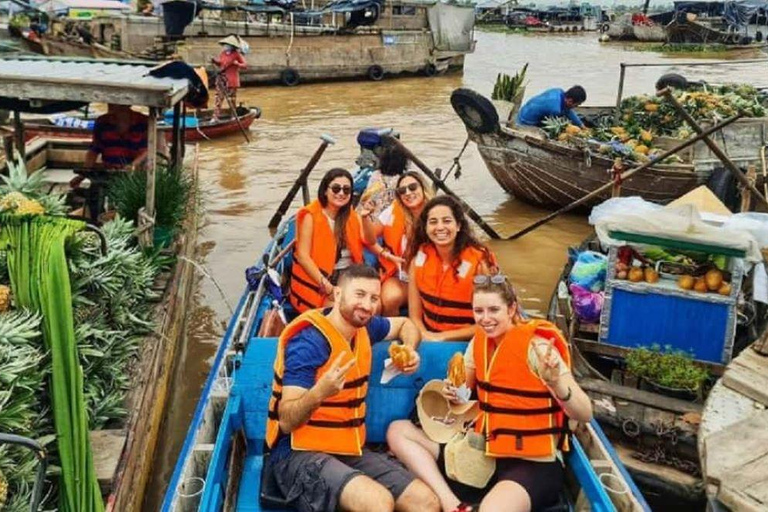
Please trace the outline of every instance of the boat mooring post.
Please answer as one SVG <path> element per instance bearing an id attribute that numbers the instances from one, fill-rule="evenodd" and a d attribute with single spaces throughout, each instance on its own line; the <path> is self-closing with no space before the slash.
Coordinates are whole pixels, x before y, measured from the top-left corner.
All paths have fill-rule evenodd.
<path id="1" fill-rule="evenodd" d="M 765 197 L 755 186 L 736 166 L 717 144 L 705 135 L 700 138 L 718 158 L 728 170 L 737 180 L 744 187 L 765 206 L 768 207 L 768 202 Z M 673 95 L 669 88 L 665 88 L 657 93 L 671 103 L 680 116 L 687 122 L 697 134 L 701 136 L 705 132 L 696 121 L 682 106 Z"/>
<path id="2" fill-rule="evenodd" d="M 400 149 L 418 168 L 423 171 L 435 185 L 446 194 L 452 197 L 459 202 L 470 218 L 486 233 L 493 239 L 501 239 L 500 235 L 488 224 L 483 220 L 481 216 L 464 201 L 446 186 L 443 180 L 439 179 L 434 172 L 408 149 L 404 145 L 399 139 L 390 135 L 385 135 L 386 139 L 392 144 Z"/>
<path id="3" fill-rule="evenodd" d="M 626 64 L 622 62 L 620 65 L 620 73 L 616 104 L 616 108 L 615 119 L 617 124 L 620 120 L 621 112 L 621 104 L 623 93 L 625 79 L 626 73 Z"/>
<path id="4" fill-rule="evenodd" d="M 292 186 L 268 224 L 269 229 L 273 229 L 277 227 L 288 209 L 295 196 L 301 188 L 305 188 L 308 196 L 307 180 L 309 175 L 319 160 L 326 149 L 330 145 L 335 144 L 335 139 L 329 135 L 325 134 L 321 135 L 322 142 L 309 161 L 294 184 Z"/>
<path id="5" fill-rule="evenodd" d="M 741 112 L 736 115 L 727 119 L 720 123 L 709 128 L 703 132 L 660 154 L 657 158 L 652 161 L 647 162 L 635 168 L 622 172 L 618 179 L 625 181 L 636 173 L 652 166 L 657 162 L 665 159 L 681 151 L 694 144 L 703 138 L 712 134 L 731 124 L 744 116 L 744 112 Z M 514 240 L 534 230 L 542 225 L 547 223 L 562 214 L 572 210 L 582 204 L 606 191 L 614 186 L 614 180 L 603 185 L 579 199 L 537 221 L 525 228 L 506 238 L 506 240 Z"/>

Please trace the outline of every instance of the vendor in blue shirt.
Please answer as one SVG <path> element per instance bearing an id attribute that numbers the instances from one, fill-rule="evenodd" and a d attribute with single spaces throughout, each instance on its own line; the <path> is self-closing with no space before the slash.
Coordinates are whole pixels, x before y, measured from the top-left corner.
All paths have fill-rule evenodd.
<path id="1" fill-rule="evenodd" d="M 561 116 L 567 117 L 573 124 L 580 127 L 584 126 L 582 121 L 573 109 L 582 104 L 586 99 L 585 89 L 578 84 L 565 91 L 559 88 L 549 89 L 530 99 L 522 106 L 517 116 L 516 124 L 530 126 L 541 126 L 545 118 Z"/>

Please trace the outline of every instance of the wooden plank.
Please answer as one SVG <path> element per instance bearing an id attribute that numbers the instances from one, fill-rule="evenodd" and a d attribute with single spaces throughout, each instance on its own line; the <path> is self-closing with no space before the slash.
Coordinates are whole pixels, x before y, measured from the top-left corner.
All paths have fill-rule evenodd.
<path id="1" fill-rule="evenodd" d="M 741 353 L 729 366 L 723 377 L 723 381 L 724 385 L 764 405 L 768 405 L 768 358 L 759 354 L 750 348 L 748 348 Z"/>
<path id="2" fill-rule="evenodd" d="M 147 227 L 142 232 L 140 237 L 143 247 L 151 247 L 153 242 L 155 215 L 156 164 L 157 162 L 157 110 L 154 108 L 150 108 L 148 119 L 148 143 L 146 163 L 147 174 L 146 197 L 144 212 L 146 217 L 141 216 L 139 220 L 139 224 L 146 224 L 142 228 Z"/>
<path id="3" fill-rule="evenodd" d="M 128 435 L 123 430 L 100 430 L 89 432 L 89 436 L 93 457 L 95 473 L 103 494 L 109 491 L 118 466 L 119 461 Z"/>
<path id="4" fill-rule="evenodd" d="M 579 380 L 580 387 L 586 391 L 599 393 L 649 406 L 671 412 L 683 414 L 690 412 L 701 413 L 702 409 L 702 405 L 664 396 L 641 390 L 613 384 L 595 379 L 586 378 Z"/>
<path id="5" fill-rule="evenodd" d="M 721 491 L 718 497 L 722 502 L 733 510 L 744 511 L 764 511 L 768 509 L 768 457 L 764 457 L 751 462 L 740 469 L 728 475 L 721 485 Z"/>
<path id="6" fill-rule="evenodd" d="M 583 352 L 591 352 L 611 357 L 625 358 L 627 354 L 635 350 L 598 342 L 581 338 L 575 338 L 574 341 Z M 706 369 L 714 375 L 719 376 L 723 375 L 725 369 L 725 365 L 713 363 L 709 363 L 700 361 L 692 361 L 696 365 Z"/>

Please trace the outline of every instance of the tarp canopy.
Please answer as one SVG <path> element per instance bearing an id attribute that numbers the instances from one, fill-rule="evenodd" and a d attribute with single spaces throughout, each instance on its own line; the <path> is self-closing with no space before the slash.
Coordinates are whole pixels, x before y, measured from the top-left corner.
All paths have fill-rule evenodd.
<path id="1" fill-rule="evenodd" d="M 446 51 L 470 51 L 472 46 L 472 37 L 475 19 L 475 13 L 473 8 L 441 3 L 436 3 L 428 8 L 428 17 L 434 43 L 437 50 Z"/>
<path id="2" fill-rule="evenodd" d="M 734 28 L 739 29 L 746 27 L 749 23 L 751 18 L 760 10 L 768 9 L 768 1 L 764 0 L 742 0 L 720 1 L 680 0 L 674 2 L 675 11 L 690 12 L 701 14 L 711 17 L 718 16 L 722 16 L 728 25 Z"/>

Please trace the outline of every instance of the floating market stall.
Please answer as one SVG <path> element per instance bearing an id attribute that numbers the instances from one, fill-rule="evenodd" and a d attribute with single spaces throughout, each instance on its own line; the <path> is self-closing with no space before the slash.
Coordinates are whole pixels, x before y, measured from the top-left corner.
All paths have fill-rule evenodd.
<path id="1" fill-rule="evenodd" d="M 709 184 L 722 162 L 703 141 L 692 142 L 687 149 L 668 156 L 665 152 L 691 139 L 695 130 L 679 117 L 673 105 L 657 96 L 623 97 L 626 69 L 636 66 L 652 66 L 656 64 L 622 64 L 616 107 L 588 107 L 577 110 L 591 128 L 581 129 L 563 118 L 547 118 L 542 129 L 499 122 L 499 116 L 494 105 L 481 95 L 466 89 L 454 91 L 451 102 L 466 125 L 469 139 L 474 141 L 491 174 L 507 192 L 528 203 L 545 208 L 558 208 L 568 205 L 616 178 L 621 171 L 634 165 L 652 163 L 649 167 L 617 185 L 614 191 L 626 196 L 637 195 L 654 202 L 667 203 L 702 184 Z M 765 181 L 763 150 L 768 122 L 766 115 L 766 97 L 753 87 L 739 84 L 712 86 L 701 84 L 696 90 L 676 90 L 675 97 L 698 122 L 708 128 L 722 123 L 714 137 L 724 152 L 738 167 L 755 167 L 758 184 Z M 715 63 L 679 63 L 679 65 L 721 65 L 767 62 L 766 58 Z M 591 207 L 610 197 L 612 192 L 608 190 L 582 206 Z"/>
<path id="2" fill-rule="evenodd" d="M 760 249 L 768 244 L 768 215 L 751 213 L 733 214 L 703 186 L 663 208 L 637 198 L 614 198 L 593 209 L 590 220 L 599 235 L 572 252 L 550 304 L 549 318 L 569 334 L 575 357 L 575 371 L 580 384 L 594 400 L 596 417 L 616 447 L 621 458 L 643 490 L 688 505 L 703 503 L 702 472 L 708 468 L 699 465 L 700 426 L 704 412 L 702 403 L 715 382 L 751 349 L 744 349 L 768 335 L 768 278 Z M 727 417 L 729 405 L 719 401 L 719 406 Z"/>
<path id="3" fill-rule="evenodd" d="M 152 245 L 163 203 L 155 207 L 155 195 L 172 171 L 156 168 L 157 116 L 160 109 L 174 108 L 176 118 L 171 159 L 180 181 L 184 136 L 179 120 L 183 100 L 194 101 L 206 93 L 176 62 L 170 70 L 129 62 L 66 59 L 0 58 L 0 108 L 14 111 L 15 135 L 4 137 L 7 149 L 13 149 L 5 162 L 7 173 L 0 188 L 0 232 L 4 241 L 0 264 L 0 338 L 4 376 L 0 381 L 0 430 L 39 438 L 57 458 L 62 475 L 48 475 L 60 495 L 43 505 L 64 510 L 142 510 L 142 499 L 151 468 L 176 350 L 190 294 L 197 220 L 194 214 L 188 214 L 171 251 L 144 251 L 134 242 L 137 235 L 145 248 Z M 85 222 L 68 218 L 63 196 L 50 192 L 60 186 L 54 169 L 40 169 L 40 145 L 77 168 L 71 154 L 36 140 L 25 146 L 21 112 L 50 113 L 70 110 L 94 101 L 149 108 L 147 168 L 138 195 L 143 207 L 135 225 L 122 217 L 103 224 L 99 239 L 84 233 Z M 19 453 L 8 449 L 0 454 L 0 470 L 9 486 L 11 503 L 23 503 L 29 479 L 27 459 L 13 460 Z M 179 208 L 186 211 L 194 201 L 194 173 Z M 50 348 L 53 364 L 44 356 Z M 56 442 L 44 436 L 56 432 Z M 180 258 L 172 265 L 174 251 Z M 140 175 L 136 170 L 125 177 Z"/>

